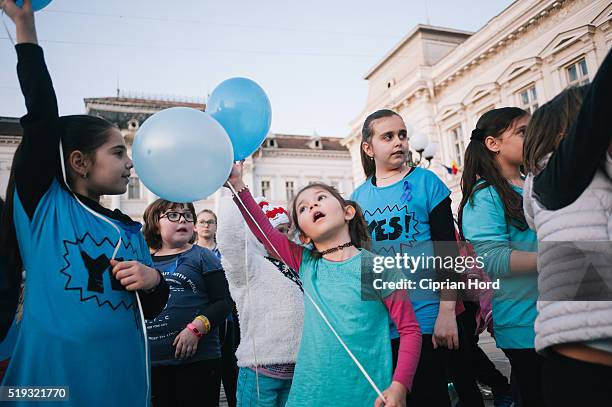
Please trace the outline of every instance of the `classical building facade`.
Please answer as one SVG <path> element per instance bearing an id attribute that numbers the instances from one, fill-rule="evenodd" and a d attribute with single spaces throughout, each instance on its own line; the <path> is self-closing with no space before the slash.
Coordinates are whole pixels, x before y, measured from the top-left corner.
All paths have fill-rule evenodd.
<path id="1" fill-rule="evenodd" d="M 341 143 L 341 138 L 277 134 L 269 134 L 260 148 L 251 156 L 245 160 L 245 180 L 255 195 L 262 195 L 277 204 L 286 204 L 300 188 L 316 181 L 322 181 L 335 186 L 342 194 L 349 195 L 353 188 L 352 167 L 349 151 Z M 206 106 L 201 103 L 121 97 L 85 98 L 86 114 L 100 116 L 116 124 L 124 136 L 131 155 L 131 146 L 139 127 L 146 119 L 159 110 L 176 106 L 184 106 L 203 110 Z M 118 208 L 135 219 L 141 220 L 144 210 L 148 204 L 154 201 L 157 197 L 143 185 L 134 171 L 124 195 L 102 197 L 102 204 L 112 209 Z M 17 118 L 0 117 L 0 186 L 3 198 L 7 186 L 12 158 L 21 138 L 22 131 Z M 195 203 L 196 211 L 206 208 L 217 209 L 219 192 Z M 195 168 L 191 176 L 206 177 Z"/>
<path id="2" fill-rule="evenodd" d="M 430 141 L 439 144 L 439 149 L 431 167 L 450 187 L 455 208 L 460 199 L 459 175 L 448 174 L 441 164 L 449 165 L 454 160 L 461 166 L 465 147 L 469 141 L 469 135 L 481 114 L 495 107 L 516 106 L 532 111 L 568 86 L 589 83 L 612 45 L 612 3 L 608 0 L 517 0 L 475 33 L 419 24 L 364 76 L 369 83 L 369 92 L 365 108 L 351 123 L 351 133 L 342 140 L 351 152 L 354 179 L 357 184 L 363 179 L 359 155 L 361 128 L 366 115 L 381 108 L 388 108 L 397 111 L 415 131 L 427 135 Z"/>

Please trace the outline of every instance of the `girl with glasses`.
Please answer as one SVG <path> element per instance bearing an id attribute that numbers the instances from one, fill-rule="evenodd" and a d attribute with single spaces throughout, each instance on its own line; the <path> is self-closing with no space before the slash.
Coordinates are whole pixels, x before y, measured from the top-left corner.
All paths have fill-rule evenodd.
<path id="1" fill-rule="evenodd" d="M 171 294 L 166 307 L 158 317 L 147 323 L 152 362 L 152 393 L 154 406 L 176 406 L 191 405 L 195 400 L 206 406 L 218 406 L 222 367 L 218 328 L 231 310 L 231 303 L 223 270 L 219 260 L 211 251 L 194 244 L 195 209 L 192 203 L 174 203 L 159 198 L 145 209 L 144 218 L 145 222 L 144 235 L 151 250 L 155 267 L 161 271 L 170 288 Z"/>

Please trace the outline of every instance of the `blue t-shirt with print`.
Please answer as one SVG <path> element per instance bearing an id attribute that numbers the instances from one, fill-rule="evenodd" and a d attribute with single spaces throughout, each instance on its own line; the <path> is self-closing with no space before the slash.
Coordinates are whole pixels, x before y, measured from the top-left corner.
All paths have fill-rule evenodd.
<path id="1" fill-rule="evenodd" d="M 391 185 L 379 187 L 374 184 L 371 176 L 352 193 L 351 198 L 361 206 L 371 234 L 373 252 L 381 256 L 393 256 L 407 254 L 411 256 L 433 256 L 429 219 L 429 215 L 436 206 L 451 194 L 449 189 L 434 173 L 426 169 L 415 167 L 403 179 Z M 408 280 L 415 281 L 417 289 L 409 291 L 416 316 L 423 334 L 432 334 L 439 308 L 439 295 L 430 290 L 418 288 L 420 279 L 436 279 L 435 269 L 420 268 L 416 270 L 403 270 Z M 398 337 L 396 329 L 392 326 L 392 337 Z"/>
<path id="2" fill-rule="evenodd" d="M 204 310 L 210 303 L 205 282 L 205 274 L 222 270 L 221 263 L 215 254 L 208 249 L 193 244 L 191 249 L 177 255 L 163 256 L 157 256 L 153 258 L 156 269 L 160 270 L 169 286 L 170 292 L 166 307 L 155 319 L 147 321 L 147 331 L 151 350 L 152 366 L 185 364 L 203 360 L 216 359 L 221 357 L 218 331 L 217 327 L 208 334 L 203 336 L 199 341 L 196 353 L 188 359 L 175 359 L 175 348 L 173 344 L 175 338 L 197 315 L 202 315 Z"/>
<path id="3" fill-rule="evenodd" d="M 14 222 L 21 255 L 27 274 L 22 320 L 10 364 L 2 382 L 3 386 L 39 386 L 50 387 L 65 386 L 69 388 L 69 405 L 106 406 L 148 406 L 150 402 L 149 381 L 149 356 L 146 352 L 146 333 L 142 325 L 136 294 L 127 290 L 111 274 L 110 260 L 120 237 L 116 229 L 84 208 L 69 192 L 54 179 L 40 201 L 31 220 L 27 214 L 16 191 L 14 195 Z M 106 218 L 120 228 L 121 240 L 116 260 L 134 260 L 152 267 L 151 257 L 137 222 L 126 223 Z"/>

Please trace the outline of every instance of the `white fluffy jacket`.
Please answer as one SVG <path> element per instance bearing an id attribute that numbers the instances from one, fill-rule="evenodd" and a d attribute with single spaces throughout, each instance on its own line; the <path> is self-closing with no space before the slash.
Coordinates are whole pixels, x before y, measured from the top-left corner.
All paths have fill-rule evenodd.
<path id="1" fill-rule="evenodd" d="M 236 355 L 239 367 L 263 366 L 273 364 L 295 363 L 302 333 L 304 309 L 302 292 L 296 283 L 283 275 L 279 269 L 265 257 L 267 254 L 264 247 L 255 237 L 248 228 L 235 204 L 229 196 L 223 196 L 219 202 L 217 243 L 222 256 L 222 262 L 227 278 L 231 295 L 236 304 L 240 322 L 240 343 Z"/>
<path id="2" fill-rule="evenodd" d="M 556 298 L 591 298 L 588 293 L 580 297 L 579 290 L 595 290 L 605 288 L 601 284 L 606 284 L 608 290 L 612 290 L 612 276 L 610 266 L 612 231 L 612 161 L 608 155 L 605 165 L 598 170 L 590 184 L 574 203 L 559 210 L 551 211 L 545 209 L 533 194 L 533 177 L 530 173 L 525 183 L 524 194 L 524 209 L 528 225 L 536 231 L 539 243 L 538 256 L 538 286 L 539 290 L 538 315 L 535 324 L 535 348 L 539 351 L 556 344 L 575 342 L 582 342 L 612 338 L 612 301 L 549 301 Z M 598 274 L 590 286 L 584 283 L 590 279 L 585 272 L 585 258 L 597 269 Z M 555 242 L 569 242 L 574 244 L 564 246 Z M 591 251 L 586 253 L 585 248 Z"/>

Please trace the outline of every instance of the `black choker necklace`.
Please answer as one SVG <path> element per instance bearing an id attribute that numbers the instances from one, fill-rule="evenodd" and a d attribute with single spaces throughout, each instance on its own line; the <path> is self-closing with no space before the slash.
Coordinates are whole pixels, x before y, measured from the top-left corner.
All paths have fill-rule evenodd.
<path id="1" fill-rule="evenodd" d="M 322 251 L 319 252 L 321 256 L 328 254 L 333 253 L 337 251 L 341 250 L 348 247 L 354 246 L 356 245 L 352 242 L 348 242 L 346 243 L 333 248 Z"/>

